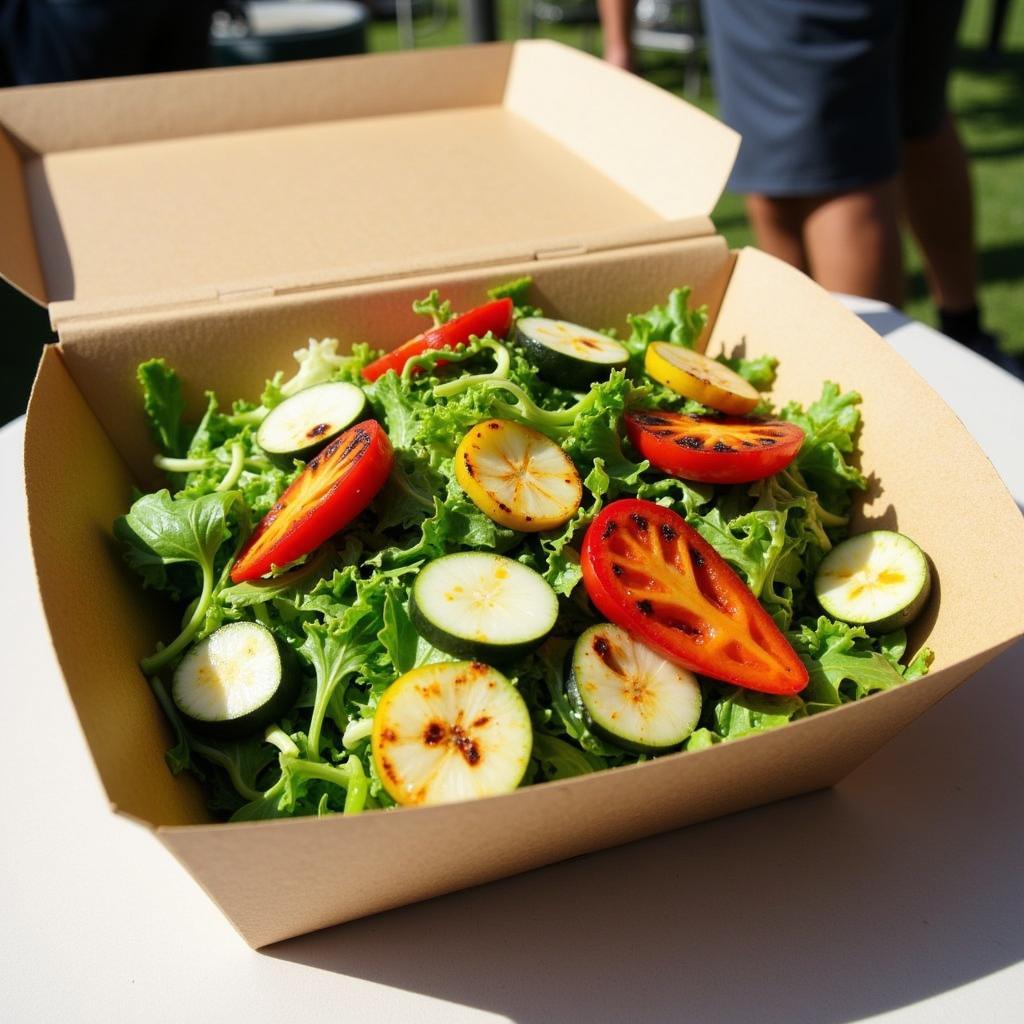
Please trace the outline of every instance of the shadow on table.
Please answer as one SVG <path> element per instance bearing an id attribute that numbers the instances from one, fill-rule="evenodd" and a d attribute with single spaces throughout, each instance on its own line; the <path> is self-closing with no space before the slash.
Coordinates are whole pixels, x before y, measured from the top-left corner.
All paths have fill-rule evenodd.
<path id="1" fill-rule="evenodd" d="M 902 311 L 892 308 L 882 310 L 861 312 L 857 314 L 862 321 L 883 337 L 912 322 Z"/>
<path id="2" fill-rule="evenodd" d="M 1024 645 L 1019 645 L 842 783 L 839 788 L 712 822 L 279 944 L 266 955 L 502 1014 L 518 1022 L 639 1020 L 846 1022 L 904 1006 L 983 977 L 1024 958 L 1024 932 L 1018 927 L 1024 884 L 1019 862 L 1024 826 L 1019 810 L 1024 712 L 1017 681 L 1024 669 Z M 374 878 L 347 879 L 341 862 L 338 884 L 374 885 Z"/>

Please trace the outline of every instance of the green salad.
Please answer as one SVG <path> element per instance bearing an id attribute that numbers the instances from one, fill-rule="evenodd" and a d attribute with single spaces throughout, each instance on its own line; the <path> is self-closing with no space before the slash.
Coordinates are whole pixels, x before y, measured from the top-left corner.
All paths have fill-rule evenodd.
<path id="1" fill-rule="evenodd" d="M 679 287 L 662 304 L 628 318 L 628 335 L 553 319 L 530 305 L 531 280 L 525 278 L 493 289 L 480 307 L 458 316 L 435 291 L 413 306 L 425 319 L 422 333 L 390 354 L 326 338 L 296 352 L 297 370 L 270 377 L 260 398 L 225 404 L 210 391 L 201 421 L 186 425 L 180 377 L 158 357 L 137 368 L 144 407 L 168 487 L 138 496 L 113 530 L 144 587 L 161 592 L 181 612 L 181 629 L 141 664 L 177 739 L 165 756 L 171 771 L 198 776 L 212 811 L 232 821 L 341 813 L 484 796 L 730 741 L 888 689 L 926 674 L 932 655 L 926 648 L 908 658 L 905 628 L 927 599 L 931 573 L 926 557 L 909 538 L 885 530 L 849 537 L 848 512 L 865 479 L 855 462 L 860 396 L 828 381 L 803 404 L 771 405 L 775 358 L 706 357 L 694 349 L 708 318 Z"/>

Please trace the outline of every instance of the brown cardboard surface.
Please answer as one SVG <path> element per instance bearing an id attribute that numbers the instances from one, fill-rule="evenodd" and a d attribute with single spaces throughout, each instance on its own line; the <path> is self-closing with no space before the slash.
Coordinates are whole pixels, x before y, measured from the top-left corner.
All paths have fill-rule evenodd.
<path id="1" fill-rule="evenodd" d="M 0 270 L 21 288 L 54 305 L 55 323 L 77 316 L 220 300 L 244 292 L 303 288 L 535 257 L 553 249 L 574 251 L 711 232 L 706 217 L 720 193 L 738 144 L 734 133 L 654 87 L 583 54 L 547 41 L 289 65 L 233 73 L 205 72 L 0 92 L 0 123 L 17 143 L 21 184 L 10 192 L 22 223 L 31 218 L 35 236 L 35 275 L 23 236 L 0 244 Z M 7 160 L 0 168 L 17 185 L 18 172 Z"/>
<path id="2" fill-rule="evenodd" d="M 121 144 L 432 110 L 501 104 L 513 48 L 506 44 L 375 55 L 44 85 L 0 91 L 0 120 L 25 149 L 38 154 L 112 146 Z"/>
<path id="3" fill-rule="evenodd" d="M 27 195 L 22 174 L 21 157 L 13 142 L 4 130 L 0 127 L 0 222 L 3 226 L 3 241 L 0 245 L 0 275 L 37 302 L 45 304 L 46 292 L 36 250 Z"/>
<path id="4" fill-rule="evenodd" d="M 112 300 L 164 292 L 171 281 L 184 296 L 245 283 L 268 284 L 275 272 L 301 278 L 329 268 L 342 280 L 368 265 L 499 246 L 507 253 L 531 259 L 541 239 L 572 238 L 574 233 L 653 225 L 660 219 L 646 205 L 542 132 L 500 106 L 370 118 L 57 153 L 30 162 L 25 171 L 48 293 L 53 299 Z"/>
<path id="5" fill-rule="evenodd" d="M 112 520 L 131 503 L 132 479 L 124 461 L 110 443 L 64 368 L 56 349 L 45 348 L 30 405 L 25 437 L 25 471 L 31 541 L 42 600 L 57 658 L 109 800 L 130 813 L 183 823 L 208 818 L 198 785 L 171 777 L 162 754 L 173 741 L 169 727 L 136 665 L 133 672 L 127 667 L 151 650 L 155 639 L 167 625 L 167 609 L 152 601 L 138 600 L 138 584 L 124 567 L 111 533 Z"/>
<path id="6" fill-rule="evenodd" d="M 938 584 L 919 633 L 938 649 L 934 673 L 920 681 L 754 738 L 476 803 L 320 820 L 304 819 L 243 825 L 201 825 L 194 792 L 164 773 L 156 709 L 134 661 L 160 635 L 162 607 L 151 607 L 99 533 L 126 501 L 127 476 L 118 449 L 135 464 L 142 425 L 129 403 L 133 368 L 142 355 L 164 354 L 184 371 L 194 402 L 203 386 L 216 386 L 226 397 L 255 386 L 307 334 L 333 324 L 345 338 L 404 339 L 407 303 L 423 286 L 402 282 L 248 302 L 213 316 L 154 315 L 114 324 L 82 324 L 61 353 L 44 363 L 31 410 L 26 451 L 33 542 L 48 621 L 69 686 L 108 791 L 120 808 L 159 827 L 160 837 L 230 917 L 250 944 L 257 945 L 637 837 L 833 783 L 1024 631 L 1024 521 L 991 467 L 950 411 L 881 340 L 800 273 L 751 250 L 731 257 L 720 240 L 692 240 L 613 253 L 571 257 L 534 266 L 539 300 L 548 312 L 599 324 L 620 322 L 626 312 L 661 300 L 673 285 L 691 282 L 718 309 L 709 347 L 745 345 L 750 353 L 774 352 L 783 359 L 776 399 L 813 399 L 827 376 L 865 393 L 864 469 L 880 479 L 863 513 L 867 521 L 895 507 L 899 525 L 923 543 L 936 565 Z M 444 284 L 459 306 L 519 268 L 481 271 Z M 45 444 L 53 424 L 83 438 L 81 457 L 64 466 Z M 340 886 L 331 867 L 339 860 L 378 879 L 373 889 Z M 88 584 L 69 582 L 63 568 L 74 558 Z M 963 528 L 963 494 L 970 494 L 972 526 Z M 54 524 L 54 507 L 71 529 Z"/>
<path id="7" fill-rule="evenodd" d="M 699 214 L 709 215 L 721 194 L 738 150 L 739 136 L 697 108 L 679 102 L 673 95 L 634 75 L 613 68 L 581 52 L 560 47 L 523 45 L 515 46 L 504 101 L 505 107 L 542 129 L 631 194 L 641 198 L 664 219 L 684 218 Z"/>

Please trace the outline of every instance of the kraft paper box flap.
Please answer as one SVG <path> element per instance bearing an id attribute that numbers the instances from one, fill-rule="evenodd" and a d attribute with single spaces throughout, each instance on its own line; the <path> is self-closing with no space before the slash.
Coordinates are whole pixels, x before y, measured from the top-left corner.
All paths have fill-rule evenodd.
<path id="1" fill-rule="evenodd" d="M 0 271 L 25 292 L 51 305 L 55 324 L 79 316 L 206 302 L 246 293 L 291 290 L 599 248 L 713 231 L 707 218 L 724 185 L 739 141 L 733 132 L 671 95 L 575 50 L 543 40 L 521 43 L 9 90 L 0 93 L 0 123 L 12 143 L 0 153 L 5 212 L 23 227 L 0 245 Z M 30 216 L 34 234 L 34 253 L 23 230 Z"/>

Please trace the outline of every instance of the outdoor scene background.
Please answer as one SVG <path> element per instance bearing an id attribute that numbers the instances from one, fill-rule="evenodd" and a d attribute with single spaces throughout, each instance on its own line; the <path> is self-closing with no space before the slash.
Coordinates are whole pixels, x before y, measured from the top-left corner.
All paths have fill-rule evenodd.
<path id="1" fill-rule="evenodd" d="M 1007 352 L 1024 353 L 1024 3 L 1014 2 L 1006 29 L 1002 57 L 992 64 L 985 52 L 991 0 L 968 0 L 961 32 L 960 51 L 952 80 L 951 99 L 972 163 L 975 186 L 982 304 L 987 325 L 999 335 Z M 46 313 L 0 282 L 0 423 L 22 413 L 41 347 L 50 337 Z M 734 248 L 753 243 L 740 196 L 726 194 L 713 213 L 715 223 Z M 935 324 L 937 318 L 928 298 L 919 258 L 911 245 L 907 245 L 908 299 L 905 312 L 926 323 Z M 639 69 L 655 83 L 683 95 L 683 73 L 679 58 L 666 55 L 640 54 Z M 539 33 L 599 53 L 600 32 L 588 27 L 544 26 Z M 418 38 L 419 47 L 453 45 L 462 42 L 464 32 L 455 14 L 455 0 L 438 0 L 450 5 L 448 21 L 440 31 Z M 393 23 L 372 22 L 368 40 L 371 51 L 398 50 L 398 33 Z M 506 40 L 518 37 L 521 23 L 518 3 L 499 3 L 502 15 L 501 34 Z M 713 114 L 716 108 L 709 79 L 705 72 L 698 104 Z"/>

